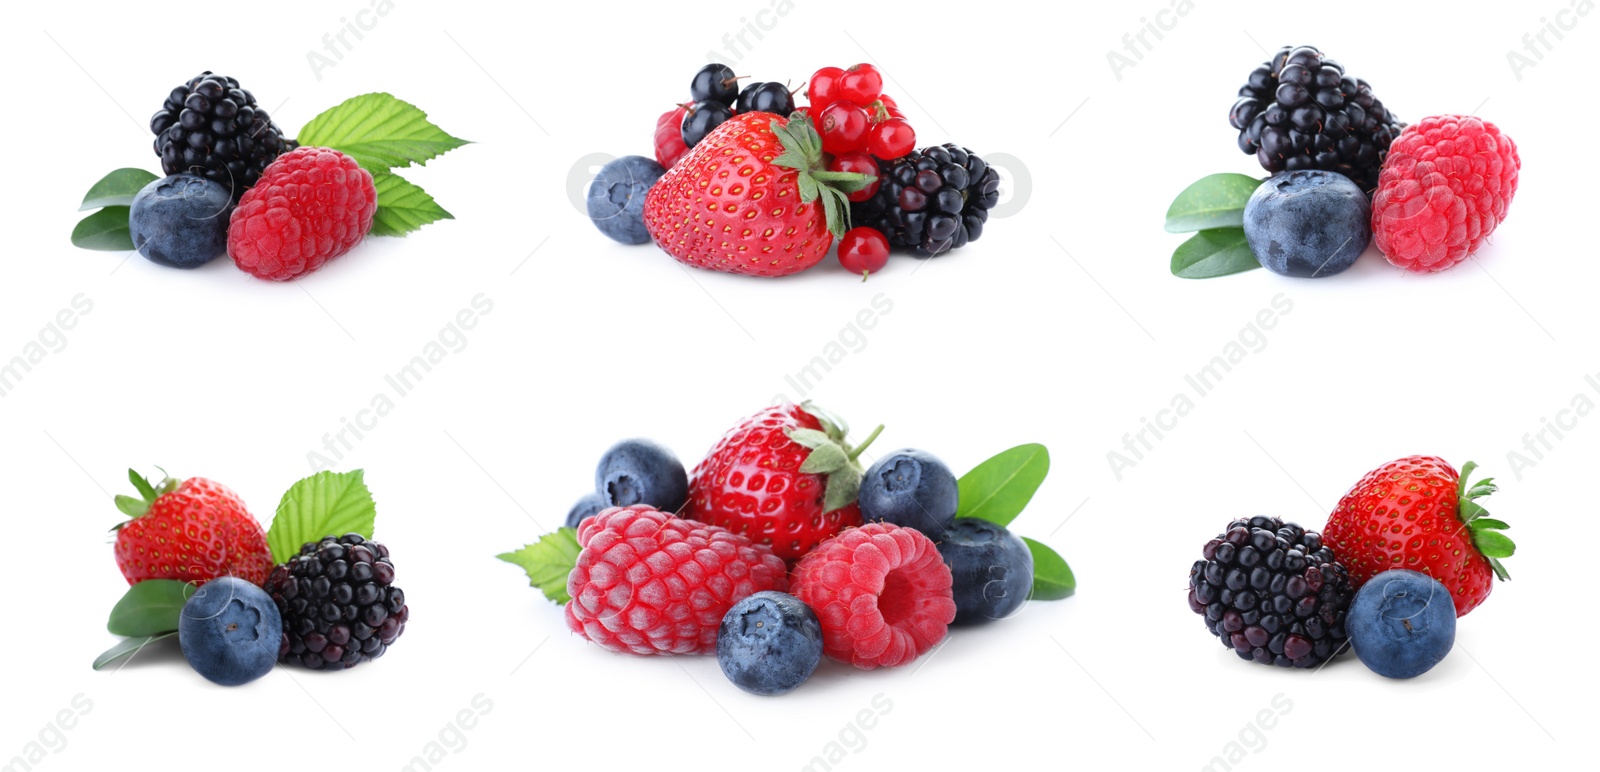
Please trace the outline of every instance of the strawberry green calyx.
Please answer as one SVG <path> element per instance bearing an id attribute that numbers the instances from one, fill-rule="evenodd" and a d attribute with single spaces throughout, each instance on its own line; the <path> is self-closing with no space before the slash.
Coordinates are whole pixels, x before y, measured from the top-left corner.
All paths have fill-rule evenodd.
<path id="1" fill-rule="evenodd" d="M 816 418 L 822 426 L 823 430 L 795 429 L 788 431 L 788 438 L 812 451 L 800 467 L 799 472 L 826 476 L 827 481 L 824 496 L 824 512 L 831 512 L 854 503 L 857 499 L 864 470 L 858 459 L 885 428 L 880 424 L 860 445 L 853 447 L 847 443 L 848 426 L 843 420 L 815 406 L 808 401 L 800 406 L 801 410 Z"/>
<path id="2" fill-rule="evenodd" d="M 1490 477 L 1469 485 L 1469 477 L 1477 467 L 1476 463 L 1469 461 L 1460 470 L 1458 488 L 1460 518 L 1467 528 L 1477 549 L 1488 561 L 1496 577 L 1502 581 L 1509 581 L 1509 575 L 1500 560 L 1511 557 L 1515 551 L 1515 543 L 1501 532 L 1510 526 L 1503 521 L 1490 517 L 1488 511 L 1477 501 L 1499 490 Z"/>
<path id="3" fill-rule="evenodd" d="M 131 519 L 135 519 L 144 516 L 155 501 L 162 496 L 175 490 L 181 482 L 168 476 L 155 486 L 131 467 L 128 471 L 129 479 L 139 494 L 139 498 L 126 495 L 118 495 L 114 497 L 115 504 L 119 511 Z M 112 529 L 117 531 L 127 523 L 120 523 Z"/>
<path id="4" fill-rule="evenodd" d="M 850 226 L 848 195 L 864 189 L 875 180 L 874 176 L 857 172 L 828 171 L 820 137 L 807 115 L 796 112 L 789 117 L 786 125 L 776 118 L 770 122 L 770 128 L 778 138 L 785 151 L 771 162 L 800 172 L 797 181 L 803 204 L 821 199 L 828 228 L 835 238 L 841 237 Z"/>

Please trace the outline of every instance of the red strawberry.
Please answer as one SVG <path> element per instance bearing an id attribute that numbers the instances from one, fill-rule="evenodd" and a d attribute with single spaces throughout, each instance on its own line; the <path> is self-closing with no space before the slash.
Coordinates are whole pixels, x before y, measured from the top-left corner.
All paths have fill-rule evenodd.
<path id="1" fill-rule="evenodd" d="M 1445 460 L 1430 456 L 1413 456 L 1390 462 L 1367 474 L 1341 499 L 1323 531 L 1324 541 L 1348 570 L 1353 587 L 1358 588 L 1375 575 L 1389 569 L 1410 569 L 1428 574 L 1450 589 L 1458 616 L 1463 616 L 1484 601 L 1491 591 L 1494 578 L 1510 579 L 1499 560 L 1514 554 L 1514 543 L 1501 532 L 1508 524 L 1492 518 L 1477 500 L 1498 490 L 1490 477 L 1468 487 L 1469 477 L 1477 465 L 1468 461 L 1459 474 Z"/>
<path id="2" fill-rule="evenodd" d="M 744 535 L 758 543 L 771 545 L 774 553 L 791 563 L 812 550 L 817 544 L 862 521 L 856 501 L 863 470 L 856 458 L 882 430 L 875 430 L 858 449 L 845 444 L 846 424 L 807 404 L 770 407 L 731 428 L 693 472 L 684 516 Z"/>
<path id="3" fill-rule="evenodd" d="M 142 497 L 116 496 L 117 508 L 133 519 L 116 527 L 115 553 L 117 564 L 130 585 L 149 579 L 172 579 L 200 584 L 224 576 L 233 576 L 262 586 L 274 565 L 264 531 L 236 494 L 227 488 L 206 478 L 191 478 L 182 482 L 167 478 L 156 488 L 132 469 L 128 475 Z"/>
<path id="4" fill-rule="evenodd" d="M 873 178 L 859 173 L 828 171 L 820 138 L 807 118 L 790 120 L 769 113 L 753 112 L 734 116 L 713 130 L 649 189 L 644 208 L 644 224 L 658 245 L 681 262 L 697 267 L 755 276 L 784 276 L 812 267 L 826 256 L 834 240 L 848 228 L 849 208 L 846 195 L 868 185 Z"/>
<path id="5" fill-rule="evenodd" d="M 684 106 L 679 106 L 661 115 L 657 123 L 654 136 L 654 148 L 656 161 L 665 169 L 672 169 L 689 150 L 682 138 L 681 125 L 687 110 Z"/>

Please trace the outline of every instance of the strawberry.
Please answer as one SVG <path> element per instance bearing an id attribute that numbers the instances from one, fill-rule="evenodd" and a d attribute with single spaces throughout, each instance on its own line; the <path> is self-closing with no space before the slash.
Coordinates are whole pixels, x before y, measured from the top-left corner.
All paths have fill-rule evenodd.
<path id="1" fill-rule="evenodd" d="M 1324 541 L 1348 570 L 1353 587 L 1358 588 L 1375 575 L 1389 569 L 1410 569 L 1428 574 L 1450 589 L 1458 616 L 1463 616 L 1488 598 L 1494 578 L 1510 579 L 1499 559 L 1512 556 L 1516 545 L 1501 532 L 1509 525 L 1491 517 L 1477 500 L 1498 490 L 1490 477 L 1468 486 L 1475 464 L 1469 461 L 1459 473 L 1441 458 L 1429 456 L 1412 456 L 1388 463 L 1367 474 L 1341 499 L 1323 531 Z"/>
<path id="2" fill-rule="evenodd" d="M 863 522 L 856 502 L 863 471 L 856 458 L 876 438 L 881 426 L 854 450 L 844 442 L 848 430 L 845 423 L 807 404 L 770 407 L 736 425 L 713 448 L 692 474 L 688 502 L 682 516 L 742 534 L 756 543 L 770 545 L 776 555 L 791 563 L 812 550 L 818 543 Z"/>
<path id="3" fill-rule="evenodd" d="M 168 477 L 157 487 L 131 469 L 128 476 L 142 497 L 116 496 L 117 508 L 132 519 L 116 526 L 115 553 L 117 564 L 130 585 L 149 579 L 172 579 L 200 584 L 224 576 L 234 576 L 261 586 L 274 565 L 263 529 L 234 492 L 211 480 L 196 477 L 180 482 Z"/>
<path id="4" fill-rule="evenodd" d="M 868 185 L 874 178 L 858 172 L 828 171 L 821 139 L 807 118 L 793 115 L 788 119 L 768 113 L 753 112 L 733 116 L 700 141 L 648 191 L 644 208 L 644 224 L 658 245 L 682 263 L 707 269 L 754 276 L 784 276 L 809 268 L 826 257 L 834 239 L 846 231 L 850 214 L 846 196 Z"/>

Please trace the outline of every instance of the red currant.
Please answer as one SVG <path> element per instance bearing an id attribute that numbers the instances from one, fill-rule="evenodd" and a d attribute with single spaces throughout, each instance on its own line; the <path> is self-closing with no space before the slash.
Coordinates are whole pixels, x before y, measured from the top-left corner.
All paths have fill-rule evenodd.
<path id="1" fill-rule="evenodd" d="M 874 156 L 884 159 L 896 159 L 907 155 L 914 148 L 916 139 L 915 132 L 908 122 L 901 118 L 896 117 L 885 120 L 874 125 L 871 130 L 867 145 L 870 153 Z"/>
<path id="2" fill-rule="evenodd" d="M 837 67 L 825 67 L 816 71 L 810 79 L 807 92 L 808 101 L 811 107 L 820 110 L 839 98 L 840 83 L 845 71 Z"/>
<path id="3" fill-rule="evenodd" d="M 872 156 L 859 152 L 841 154 L 832 158 L 827 167 L 830 171 L 862 173 L 872 175 L 875 179 L 864 188 L 847 196 L 848 200 L 859 203 L 867 201 L 877 192 L 882 182 L 878 165 Z"/>
<path id="4" fill-rule="evenodd" d="M 842 266 L 852 273 L 860 273 L 863 277 L 863 282 L 870 274 L 880 271 L 886 266 L 889 255 L 889 246 L 887 238 L 880 232 L 872 228 L 863 226 L 854 228 L 846 232 L 840 239 L 838 245 L 838 258 Z"/>
<path id="5" fill-rule="evenodd" d="M 866 111 L 854 103 L 846 100 L 838 100 L 826 106 L 815 118 L 818 123 L 817 130 L 821 134 L 824 152 L 836 155 L 860 150 L 865 145 L 869 129 L 869 120 Z"/>
<path id="6" fill-rule="evenodd" d="M 838 98 L 850 100 L 860 104 L 867 104 L 877 99 L 881 92 L 883 83 L 881 74 L 875 66 L 865 63 L 852 66 L 844 71 L 839 81 L 839 89 Z"/>

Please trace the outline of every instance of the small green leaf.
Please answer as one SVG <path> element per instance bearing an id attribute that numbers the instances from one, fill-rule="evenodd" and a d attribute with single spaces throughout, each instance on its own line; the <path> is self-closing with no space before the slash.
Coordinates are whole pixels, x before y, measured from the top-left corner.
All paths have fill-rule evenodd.
<path id="1" fill-rule="evenodd" d="M 134 654 L 153 643 L 176 636 L 177 632 L 170 631 L 157 634 L 127 638 L 112 647 L 95 659 L 92 666 L 94 670 L 99 670 L 115 661 Z"/>
<path id="2" fill-rule="evenodd" d="M 82 201 L 79 211 L 86 211 L 111 206 L 130 206 L 135 195 L 151 182 L 160 178 L 144 169 L 132 168 L 123 168 L 112 171 L 93 185 Z"/>
<path id="3" fill-rule="evenodd" d="M 1048 473 L 1049 457 L 1046 447 L 1040 444 L 1026 444 L 1009 449 L 985 461 L 958 480 L 959 506 L 957 517 L 975 517 L 1006 526 L 1023 511 Z"/>
<path id="4" fill-rule="evenodd" d="M 136 490 L 147 501 L 153 501 L 157 496 L 154 486 L 144 477 L 131 467 L 128 471 L 129 480 Z"/>
<path id="5" fill-rule="evenodd" d="M 1474 544 L 1485 557 L 1493 559 L 1501 559 L 1513 556 L 1515 549 L 1514 542 L 1508 537 L 1496 530 L 1472 530 L 1472 536 Z"/>
<path id="6" fill-rule="evenodd" d="M 536 542 L 528 545 L 519 550 L 498 555 L 498 559 L 521 567 L 526 573 L 532 586 L 537 588 L 550 600 L 558 604 L 564 604 L 571 600 L 567 592 L 567 580 L 580 551 L 574 528 L 562 527 L 556 531 L 545 535 Z"/>
<path id="7" fill-rule="evenodd" d="M 387 93 L 372 93 L 354 97 L 318 115 L 303 127 L 297 138 L 299 145 L 328 147 L 341 151 L 372 172 L 420 164 L 470 142 L 450 135 L 429 121 L 422 110 Z"/>
<path id="8" fill-rule="evenodd" d="M 135 249 L 129 229 L 130 206 L 108 206 L 87 216 L 76 225 L 71 235 L 72 244 L 80 248 L 101 251 L 127 251 Z"/>
<path id="9" fill-rule="evenodd" d="M 113 634 L 131 637 L 155 635 L 177 629 L 183 606 L 195 590 L 194 586 L 182 581 L 166 579 L 152 579 L 133 584 L 114 607 L 108 619 L 107 628 Z"/>
<path id="10" fill-rule="evenodd" d="M 1243 174 L 1222 173 L 1207 176 L 1189 186 L 1173 201 L 1166 215 L 1165 230 L 1172 233 L 1181 233 L 1228 227 L 1242 227 L 1244 206 L 1261 181 Z"/>
<path id="11" fill-rule="evenodd" d="M 1471 528 L 1476 529 L 1502 530 L 1509 529 L 1510 525 L 1503 521 L 1496 519 L 1485 517 L 1480 517 L 1471 521 Z"/>
<path id="12" fill-rule="evenodd" d="M 1062 557 L 1048 546 L 1027 537 L 1022 537 L 1032 554 L 1034 566 L 1034 578 L 1031 599 L 1048 601 L 1063 599 L 1074 594 L 1076 585 L 1075 577 L 1070 567 Z"/>
<path id="13" fill-rule="evenodd" d="M 862 475 L 860 467 L 849 463 L 848 465 L 828 475 L 824 497 L 824 512 L 831 512 L 856 502 L 858 498 Z"/>
<path id="14" fill-rule="evenodd" d="M 373 535 L 376 513 L 376 505 L 365 483 L 363 469 L 344 473 L 324 471 L 298 481 L 286 492 L 281 500 L 267 536 L 269 546 L 275 563 L 283 563 L 296 554 L 305 543 L 354 532 L 370 539 Z"/>
<path id="15" fill-rule="evenodd" d="M 800 472 L 808 474 L 829 474 L 841 469 L 850 464 L 851 459 L 845 449 L 835 442 L 830 441 L 812 448 L 806 459 L 799 468 Z"/>
<path id="16" fill-rule="evenodd" d="M 789 430 L 788 437 L 794 442 L 806 448 L 814 449 L 826 444 L 830 444 L 836 442 L 835 438 L 823 431 L 803 428 Z"/>
<path id="17" fill-rule="evenodd" d="M 149 501 L 119 494 L 114 497 L 115 505 L 119 511 L 131 518 L 141 517 L 147 513 L 149 508 Z"/>
<path id="18" fill-rule="evenodd" d="M 1196 233 L 1175 250 L 1171 259 L 1171 272 L 1175 277 L 1190 279 L 1204 279 L 1233 274 L 1262 267 L 1250 249 L 1242 228 L 1220 228 Z"/>
<path id="19" fill-rule="evenodd" d="M 437 204 L 433 198 L 418 186 L 393 173 L 379 172 L 374 174 L 374 182 L 377 195 L 377 206 L 370 234 L 376 236 L 402 236 L 433 222 L 444 219 L 454 219 L 453 215 Z"/>

